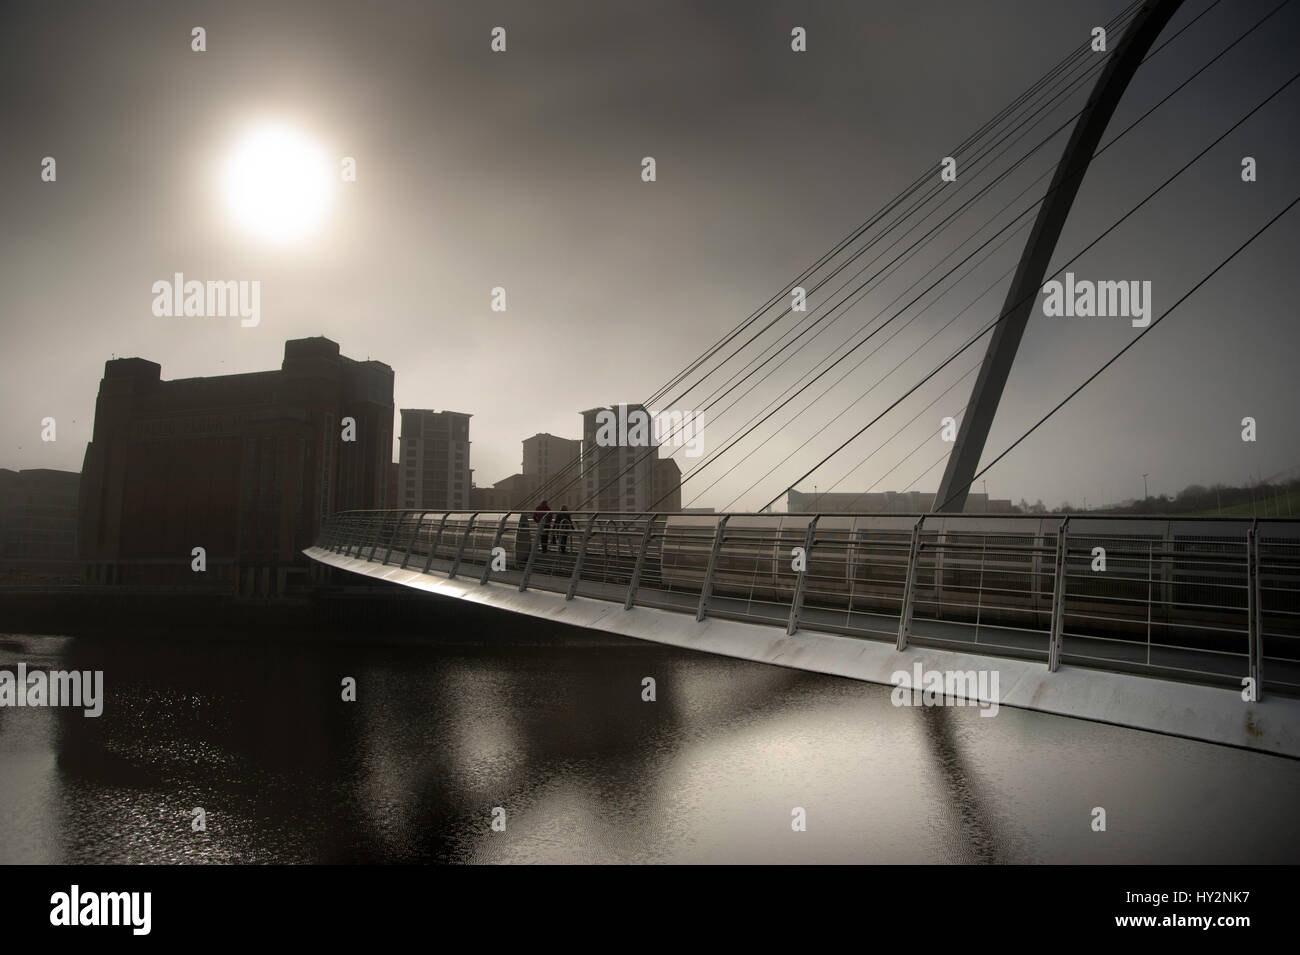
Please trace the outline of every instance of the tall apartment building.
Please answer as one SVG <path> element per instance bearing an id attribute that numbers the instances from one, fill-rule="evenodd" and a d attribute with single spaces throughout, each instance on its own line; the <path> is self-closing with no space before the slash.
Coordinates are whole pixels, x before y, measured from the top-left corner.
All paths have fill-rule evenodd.
<path id="1" fill-rule="evenodd" d="M 579 480 L 582 445 L 581 439 L 567 439 L 544 432 L 523 440 L 522 474 L 531 494 L 534 490 L 546 498 L 551 507 L 557 510 L 563 505 L 575 510 L 582 497 L 582 485 Z"/>
<path id="2" fill-rule="evenodd" d="M 136 357 L 106 361 L 96 404 L 92 439 L 86 450 L 79 490 L 78 540 L 88 579 L 94 583 L 206 585 L 244 595 L 276 595 L 310 579 L 312 568 L 300 551 L 314 543 L 323 517 L 340 510 L 387 507 L 387 480 L 392 444 L 394 371 L 379 361 L 356 361 L 340 355 L 338 343 L 319 337 L 287 341 L 280 370 L 163 381 L 159 364 Z M 192 548 L 204 547 L 207 570 L 198 573 L 192 569 Z"/>
<path id="3" fill-rule="evenodd" d="M 470 507 L 471 470 L 470 465 L 469 414 L 450 411 L 437 412 L 425 409 L 402 409 L 399 445 L 399 499 L 396 507 L 412 509 L 447 510 L 464 510 Z"/>
<path id="4" fill-rule="evenodd" d="M 540 433 L 522 441 L 522 471 L 496 482 L 490 487 L 473 487 L 470 496 L 470 507 L 476 510 L 504 510 L 535 507 L 544 498 L 552 509 L 559 510 L 562 505 L 574 509 L 582 498 L 581 485 L 576 481 L 580 473 L 581 440 L 564 438 L 546 433 Z"/>
<path id="5" fill-rule="evenodd" d="M 655 512 L 681 512 L 682 497 L 681 492 L 681 469 L 677 461 L 671 458 L 660 458 L 654 461 L 651 507 Z"/>
<path id="6" fill-rule="evenodd" d="M 582 498 L 587 502 L 583 509 L 610 512 L 643 512 L 649 510 L 654 500 L 654 472 L 658 454 L 650 416 L 642 404 L 625 404 L 583 411 L 582 466 Z M 644 416 L 647 428 L 637 427 L 640 416 Z"/>

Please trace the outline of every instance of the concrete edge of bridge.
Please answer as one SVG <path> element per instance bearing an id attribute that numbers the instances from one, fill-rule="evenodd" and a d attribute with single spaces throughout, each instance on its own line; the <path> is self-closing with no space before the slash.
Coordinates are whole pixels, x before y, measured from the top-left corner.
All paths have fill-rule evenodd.
<path id="1" fill-rule="evenodd" d="M 450 580 L 436 574 L 373 563 L 312 546 L 303 552 L 311 559 L 339 569 L 439 595 L 566 624 L 709 653 L 893 686 L 895 673 L 934 672 L 998 671 L 998 705 L 1077 718 L 1300 759 L 1300 700 L 1275 696 L 1253 703 L 1243 702 L 1240 691 L 1064 665 L 1053 674 L 1040 662 L 921 647 L 898 651 L 892 643 L 804 630 L 787 637 L 784 628 L 713 618 L 697 622 L 692 615 L 646 607 L 624 610 L 621 604 L 577 596 L 571 602 L 550 591 L 518 591 L 516 584 L 479 583 L 477 577 Z M 956 694 L 971 705 L 993 701 Z"/>

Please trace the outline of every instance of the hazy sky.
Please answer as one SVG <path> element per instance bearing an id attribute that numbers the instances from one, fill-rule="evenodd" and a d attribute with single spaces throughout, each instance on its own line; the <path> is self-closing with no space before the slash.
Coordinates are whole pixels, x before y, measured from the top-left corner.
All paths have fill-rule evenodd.
<path id="1" fill-rule="evenodd" d="M 519 469 L 521 439 L 539 431 L 578 437 L 581 409 L 643 398 L 913 180 L 992 115 L 1125 6 L 1122 0 L 804 3 L 521 2 L 517 3 L 6 3 L 0 11 L 0 98 L 5 134 L 0 156 L 0 467 L 80 469 L 105 359 L 148 357 L 172 379 L 278 368 L 286 338 L 326 334 L 351 358 L 378 358 L 395 368 L 397 406 L 469 411 L 476 483 L 489 484 Z M 1140 495 L 1145 471 L 1153 493 L 1280 471 L 1300 464 L 1297 213 L 1282 221 L 986 477 L 994 496 L 1095 503 Z M 1299 81 L 1072 268 L 1080 278 L 1151 280 L 1157 315 L 1296 194 Z M 815 389 L 683 489 L 685 504 L 737 461 L 741 464 L 694 504 L 760 506 L 883 408 L 999 310 L 1004 281 L 890 378 L 881 377 L 1014 263 L 1024 232 L 819 402 L 796 416 Z M 1300 68 L 1300 10 L 1292 3 L 1093 164 L 1055 259 L 1060 264 Z M 357 182 L 340 183 L 320 230 L 296 244 L 273 246 L 236 228 L 216 186 L 224 163 L 247 130 L 268 119 L 298 128 L 331 158 L 356 157 Z M 801 485 L 838 490 L 936 488 L 945 447 L 936 437 L 890 475 L 885 473 L 965 404 L 973 376 L 902 428 L 983 354 L 981 345 Z M 1121 319 L 1050 319 L 1034 312 L 985 453 L 992 457 L 1137 332 Z M 906 273 L 862 302 L 731 413 L 703 415 L 706 452 L 834 348 L 1058 159 L 1062 135 Z M 1140 71 L 1111 125 L 1107 140 L 1277 4 L 1276 0 L 1224 0 Z M 261 281 L 261 324 L 243 329 L 236 318 L 156 318 L 151 285 L 179 271 L 188 278 Z M 762 482 L 762 475 L 847 406 L 845 414 Z M 1086 89 L 1022 144 L 1027 147 L 1082 104 Z M 1165 36 L 1212 2 L 1188 0 Z M 807 28 L 808 52 L 790 51 L 791 27 Z M 1244 155 L 1257 158 L 1259 182 L 1240 181 Z M 1259 441 L 1242 443 L 1240 420 L 1257 418 Z M 490 51 L 492 27 L 506 27 L 507 52 Z M 42 157 L 57 158 L 57 182 L 41 182 Z M 641 181 L 641 157 L 656 157 L 657 182 Z M 43 417 L 57 418 L 57 442 L 39 440 Z M 492 287 L 507 289 L 507 312 L 490 310 Z M 207 52 L 191 51 L 192 27 L 205 28 Z M 675 407 L 690 411 L 712 385 Z"/>

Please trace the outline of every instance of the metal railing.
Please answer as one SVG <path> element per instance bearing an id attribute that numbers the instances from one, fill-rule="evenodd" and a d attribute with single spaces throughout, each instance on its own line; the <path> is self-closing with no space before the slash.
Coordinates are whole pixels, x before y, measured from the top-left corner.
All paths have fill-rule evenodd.
<path id="1" fill-rule="evenodd" d="M 1069 515 L 882 515 L 547 513 L 539 525 L 532 512 L 404 511 L 344 511 L 326 520 L 316 546 L 342 555 L 448 577 L 591 598 L 718 618 L 893 642 L 900 650 L 914 645 L 1041 660 L 1053 671 L 1062 663 L 1236 688 L 1241 693 L 1300 693 L 1300 520 Z"/>

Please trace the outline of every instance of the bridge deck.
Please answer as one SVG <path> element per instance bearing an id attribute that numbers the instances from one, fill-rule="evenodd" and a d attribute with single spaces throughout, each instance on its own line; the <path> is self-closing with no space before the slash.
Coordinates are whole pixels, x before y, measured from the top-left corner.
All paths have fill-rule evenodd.
<path id="1" fill-rule="evenodd" d="M 373 560 L 315 546 L 305 552 L 320 563 L 434 593 L 589 628 L 721 654 L 840 675 L 890 685 L 897 671 L 909 672 L 919 662 L 925 671 L 995 670 L 1001 675 L 998 703 L 1300 757 L 1300 700 L 1277 696 L 1247 704 L 1237 690 L 1125 673 L 1127 664 L 1159 665 L 1161 651 L 1153 647 L 1151 663 L 1127 659 L 1134 647 L 1106 641 L 1077 642 L 1055 673 L 1045 666 L 1046 635 L 1018 629 L 939 620 L 914 619 L 913 638 L 908 650 L 895 649 L 899 617 L 886 614 L 862 614 L 869 626 L 853 620 L 852 637 L 841 633 L 845 612 L 810 609 L 796 635 L 785 635 L 786 616 L 735 597 L 714 597 L 705 620 L 694 619 L 699 596 L 668 589 L 638 588 L 635 607 L 623 610 L 628 585 L 610 580 L 583 580 L 573 600 L 564 599 L 572 577 L 572 555 L 559 555 L 540 572 L 534 566 L 525 591 L 518 588 L 523 571 L 503 571 L 481 584 L 482 568 L 461 564 L 458 578 L 448 578 L 454 561 L 432 557 L 429 570 L 383 563 L 379 552 Z M 1208 672 L 1221 658 L 1206 653 L 1202 662 Z M 1108 670 L 1095 669 L 1095 654 L 1102 655 Z M 1180 655 L 1174 665 L 1181 674 L 1188 660 Z M 1071 664 L 1080 657 L 1090 668 Z"/>

